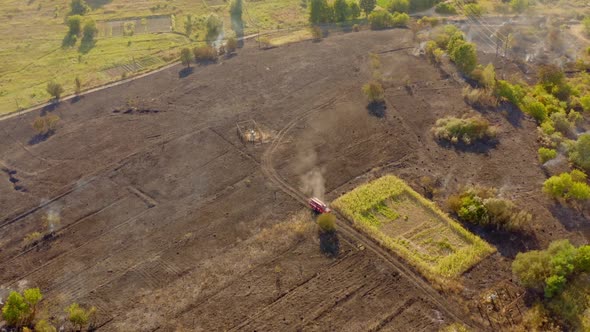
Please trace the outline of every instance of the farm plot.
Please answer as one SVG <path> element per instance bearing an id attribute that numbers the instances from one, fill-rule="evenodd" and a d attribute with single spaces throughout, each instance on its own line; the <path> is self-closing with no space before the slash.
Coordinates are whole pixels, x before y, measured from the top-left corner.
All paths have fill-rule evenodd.
<path id="1" fill-rule="evenodd" d="M 383 245 L 397 253 L 417 268 L 428 278 L 434 281 L 456 278 L 476 263 L 495 251 L 493 247 L 465 229 L 442 212 L 431 202 L 422 197 L 396 176 L 387 175 L 368 184 L 363 185 L 342 196 L 333 202 L 333 206 L 353 221 L 355 227 L 367 233 Z"/>

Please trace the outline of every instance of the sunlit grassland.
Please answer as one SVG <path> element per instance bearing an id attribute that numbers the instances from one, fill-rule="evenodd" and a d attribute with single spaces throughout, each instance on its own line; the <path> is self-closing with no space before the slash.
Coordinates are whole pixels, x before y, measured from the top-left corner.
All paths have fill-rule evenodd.
<path id="1" fill-rule="evenodd" d="M 3 9 L 0 15 L 0 68 L 0 115 L 49 101 L 49 96 L 45 90 L 48 82 L 54 80 L 64 86 L 66 95 L 74 93 L 74 79 L 79 76 L 84 90 L 158 68 L 176 60 L 180 48 L 196 46 L 206 33 L 200 29 L 189 38 L 183 35 L 186 15 L 204 17 L 214 12 L 223 19 L 226 36 L 232 35 L 229 13 L 229 0 L 148 0 L 138 1 L 116 0 L 86 0 L 93 9 L 86 16 L 95 20 L 99 26 L 99 35 L 94 46 L 87 53 L 78 51 L 80 41 L 74 47 L 62 48 L 62 41 L 68 30 L 64 22 L 69 9 L 69 0 L 7 0 L 2 3 Z M 300 0 L 264 0 L 246 3 L 243 17 L 245 22 L 245 34 L 270 31 L 279 28 L 302 26 L 306 23 L 306 9 L 302 7 Z M 113 34 L 101 27 L 101 23 L 106 21 L 138 19 L 160 16 L 170 17 L 175 16 L 175 31 L 168 29 L 159 33 L 146 33 L 124 36 Z M 138 31 L 144 28 L 136 26 Z"/>
<path id="2" fill-rule="evenodd" d="M 337 199 L 332 205 L 353 221 L 355 227 L 371 236 L 384 246 L 400 255 L 428 278 L 444 284 L 444 280 L 455 279 L 472 266 L 496 250 L 489 244 L 465 229 L 439 209 L 434 203 L 425 199 L 397 177 L 388 175 L 357 188 Z"/>

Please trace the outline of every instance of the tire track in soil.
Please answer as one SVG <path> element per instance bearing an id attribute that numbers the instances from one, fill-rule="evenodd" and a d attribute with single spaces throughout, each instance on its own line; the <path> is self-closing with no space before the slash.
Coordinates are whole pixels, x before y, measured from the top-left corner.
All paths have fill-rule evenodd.
<path id="1" fill-rule="evenodd" d="M 354 247 L 358 247 L 358 244 L 371 251 L 399 273 L 409 280 L 414 287 L 418 290 L 425 294 L 433 303 L 455 321 L 461 322 L 469 326 L 475 325 L 483 331 L 484 327 L 470 320 L 467 322 L 461 318 L 463 314 L 450 308 L 454 308 L 430 284 L 424 281 L 421 277 L 404 265 L 397 256 L 395 256 L 388 250 L 383 248 L 366 235 L 358 231 L 351 226 L 352 222 L 336 211 L 333 211 L 338 218 L 337 223 L 339 227 L 338 233 L 342 234 L 345 241 Z M 332 105 L 340 95 L 337 95 L 326 102 L 316 107 L 310 109 L 292 120 L 280 130 L 269 148 L 264 152 L 261 165 L 263 173 L 276 185 L 287 194 L 302 204 L 307 207 L 307 196 L 286 182 L 278 173 L 274 168 L 272 157 L 286 135 L 298 122 L 306 118 L 310 115 L 327 107 Z M 405 128 L 408 124 L 402 123 Z"/>

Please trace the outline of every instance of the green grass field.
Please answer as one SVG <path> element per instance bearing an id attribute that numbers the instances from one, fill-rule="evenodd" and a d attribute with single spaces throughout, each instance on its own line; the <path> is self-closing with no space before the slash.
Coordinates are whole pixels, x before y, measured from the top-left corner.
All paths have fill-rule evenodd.
<path id="1" fill-rule="evenodd" d="M 224 0 L 145 0 L 139 1 L 117 0 L 87 0 L 93 10 L 85 16 L 93 18 L 97 22 L 99 33 L 95 46 L 87 52 L 80 52 L 78 46 L 63 48 L 62 41 L 67 31 L 64 19 L 69 11 L 69 0 L 5 0 L 3 4 L 0 27 L 4 33 L 0 35 L 0 111 L 1 115 L 48 101 L 49 97 L 45 90 L 47 83 L 53 79 L 65 87 L 65 95 L 73 93 L 75 76 L 81 78 L 83 90 L 118 80 L 125 76 L 130 76 L 155 69 L 176 60 L 180 47 L 196 45 L 205 34 L 199 30 L 190 39 L 184 36 L 184 20 L 187 15 L 202 17 L 215 13 L 223 18 L 226 35 L 232 34 L 229 13 L 229 2 Z M 244 3 L 245 35 L 282 28 L 300 26 L 306 22 L 306 9 L 302 7 L 300 0 L 263 0 Z M 123 36 L 120 32 L 122 22 L 136 20 L 136 33 L 132 36 Z M 171 28 L 171 14 L 175 17 L 175 27 Z"/>
<path id="2" fill-rule="evenodd" d="M 428 278 L 434 281 L 456 278 L 469 268 L 490 254 L 495 252 L 495 248 L 467 230 L 440 210 L 435 204 L 422 197 L 401 180 L 394 176 L 385 176 L 374 181 L 359 187 L 337 199 L 332 205 L 353 221 L 355 227 L 373 237 L 384 246 L 394 251 L 413 265 Z"/>

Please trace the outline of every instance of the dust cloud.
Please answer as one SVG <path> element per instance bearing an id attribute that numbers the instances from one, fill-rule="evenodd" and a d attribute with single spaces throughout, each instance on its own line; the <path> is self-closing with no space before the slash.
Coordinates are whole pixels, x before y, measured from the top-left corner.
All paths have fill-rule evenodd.
<path id="1" fill-rule="evenodd" d="M 319 198 L 320 199 L 324 199 L 325 193 L 325 181 L 324 177 L 325 169 L 318 166 L 318 162 L 317 153 L 313 149 L 310 153 L 309 149 L 308 151 L 300 151 L 297 158 L 298 162 L 295 170 L 299 173 L 304 173 L 300 177 L 300 190 L 307 195 Z"/>

